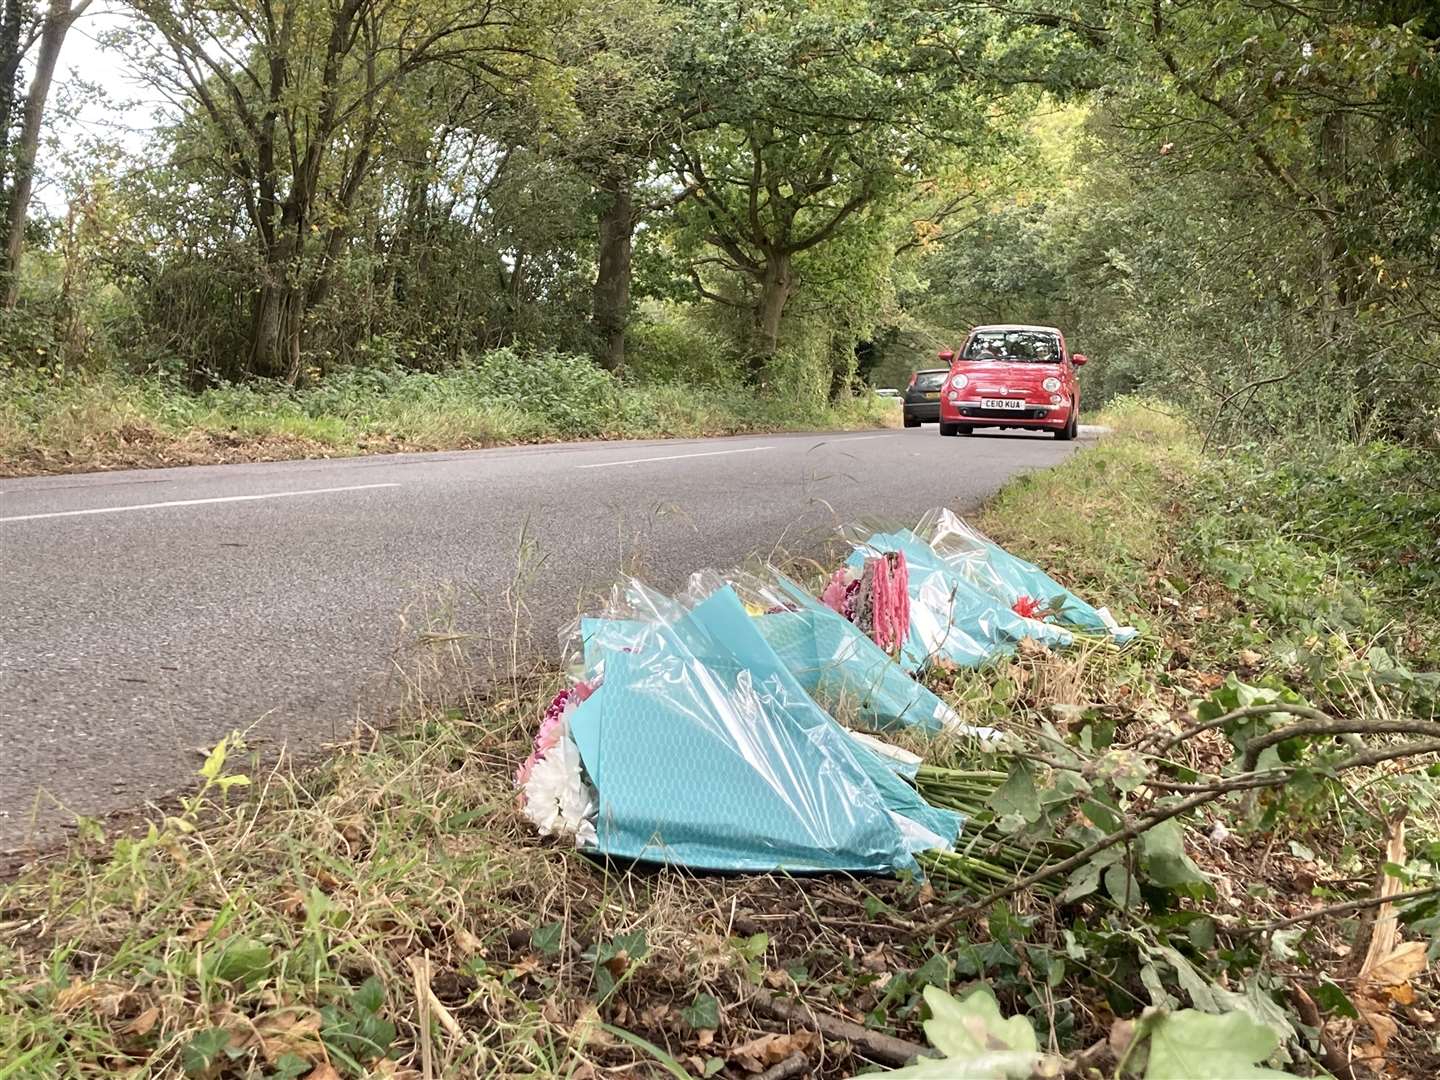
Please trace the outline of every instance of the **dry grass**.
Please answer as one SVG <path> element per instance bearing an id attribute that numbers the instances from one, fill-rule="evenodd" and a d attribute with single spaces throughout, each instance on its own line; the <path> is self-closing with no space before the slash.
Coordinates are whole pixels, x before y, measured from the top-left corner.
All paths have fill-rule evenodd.
<path id="1" fill-rule="evenodd" d="M 283 766 L 252 776 L 247 798 L 217 799 L 161 823 L 146 837 L 107 839 L 93 834 L 78 849 L 32 869 L 0 894 L 0 1062 L 25 1064 L 5 1076 L 180 1075 L 211 1031 L 225 1031 L 209 1075 L 278 1075 L 328 1059 L 343 1075 L 400 1074 L 429 1062 L 435 1076 L 660 1076 L 668 1058 L 699 1074 L 776 1025 L 746 1005 L 753 985 L 827 984 L 856 970 L 906 967 L 906 918 L 918 894 L 900 883 L 760 877 L 695 879 L 682 874 L 610 867 L 535 841 L 514 807 L 509 777 L 526 748 L 536 705 L 550 687 L 532 683 L 522 698 L 472 699 L 457 709 L 423 712 L 398 729 L 345 747 L 320 768 L 298 774 Z M 864 1064 L 849 1048 L 832 1044 L 820 1075 L 846 1076 Z M 718 1031 L 692 1028 L 684 1013 L 708 994 L 718 1003 Z M 384 994 L 373 1019 L 363 1005 L 365 981 L 374 977 Z M 665 1049 L 659 1056 L 611 1032 L 608 1023 Z M 428 966 L 428 989 L 416 985 L 416 963 Z M 607 997 L 598 982 L 607 973 L 619 984 Z M 232 756 L 224 775 L 249 771 Z M 393 1040 L 377 1033 L 376 1024 L 394 1024 Z"/>

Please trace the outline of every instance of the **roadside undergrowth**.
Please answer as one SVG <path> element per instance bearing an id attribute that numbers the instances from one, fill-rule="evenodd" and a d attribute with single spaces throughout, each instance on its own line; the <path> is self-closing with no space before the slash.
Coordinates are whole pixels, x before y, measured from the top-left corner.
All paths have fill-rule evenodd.
<path id="1" fill-rule="evenodd" d="M 462 449 L 580 439 L 698 437 L 793 430 L 845 430 L 900 425 L 899 405 L 870 395 L 829 404 L 718 386 L 649 385 L 620 382 L 577 357 L 522 357 L 500 349 L 482 365 L 440 374 L 378 370 L 344 372 L 303 390 L 276 383 L 222 386 L 194 393 L 164 379 L 81 375 L 55 370 L 7 370 L 0 364 L 0 476 Z"/>
<path id="2" fill-rule="evenodd" d="M 142 836 L 107 837 L 91 822 L 72 851 L 42 861 L 0 891 L 0 1078 L 98 1075 L 309 1078 L 380 1076 L 704 1077 L 809 1076 L 828 1080 L 899 1063 L 924 1044 L 925 990 L 989 985 L 1005 1013 L 1024 1016 L 1067 1076 L 1147 1076 L 1135 1026 L 1181 1009 L 1247 1013 L 1276 1034 L 1276 1064 L 1295 1074 L 1436 1076 L 1434 955 L 1440 908 L 1433 893 L 1440 850 L 1430 752 L 1347 770 L 1344 755 L 1403 741 L 1402 729 L 1436 720 L 1424 575 L 1349 539 L 1339 560 L 1329 537 L 1297 536 L 1254 460 L 1204 461 L 1181 423 L 1131 402 L 1107 417 L 1117 434 L 1054 469 L 1014 482 L 991 503 L 979 524 L 995 539 L 1136 625 L 1142 636 L 1125 651 L 1092 642 L 1058 653 L 1025 643 L 1011 660 L 930 676 L 964 719 L 1013 732 L 1012 749 L 980 759 L 960 744 L 927 743 L 921 790 L 976 803 L 966 837 L 1012 859 L 998 879 L 960 880 L 937 869 L 928 880 L 692 876 L 676 871 L 603 865 L 536 840 L 515 808 L 511 779 L 559 676 L 511 673 L 486 695 L 418 704 L 407 722 L 356 741 L 313 770 L 260 769 L 243 745 L 228 743 L 209 759 L 197 794 Z M 1199 721 L 1249 707 L 1268 723 L 1290 707 L 1384 730 L 1280 739 L 1273 747 L 1287 782 L 1228 793 L 1019 891 L 1013 885 L 1207 785 L 1241 773 L 1235 731 L 1223 725 L 1185 735 Z M 1373 897 L 1385 889 L 1403 898 L 1379 919 Z M 1388 975 L 1363 966 L 1378 947 Z M 458 656 L 457 642 L 439 635 L 437 651 Z M 1242 548 L 1262 570 L 1237 572 Z"/>

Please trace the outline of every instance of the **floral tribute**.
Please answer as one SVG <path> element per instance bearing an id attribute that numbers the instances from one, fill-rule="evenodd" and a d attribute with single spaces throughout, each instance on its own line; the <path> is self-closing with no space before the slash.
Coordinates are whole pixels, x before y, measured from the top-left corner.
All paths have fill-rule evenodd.
<path id="1" fill-rule="evenodd" d="M 1011 606 L 1011 610 L 1019 616 L 1043 622 L 1056 616 L 1063 607 L 1064 597 L 1055 597 L 1048 601 L 1043 601 L 1022 593 Z"/>
<path id="2" fill-rule="evenodd" d="M 883 649 L 891 653 L 898 651 L 907 636 L 910 623 L 908 569 L 903 552 L 889 552 L 877 557 L 865 559 L 862 569 L 846 566 L 836 571 L 822 593 L 822 602 L 862 629 Z"/>
<path id="3" fill-rule="evenodd" d="M 515 779 L 521 810 L 542 835 L 571 839 L 580 847 L 596 843 L 594 820 L 597 810 L 596 792 L 585 776 L 578 748 L 570 733 L 570 719 L 576 708 L 594 692 L 598 684 L 581 681 L 556 696 L 546 709 L 530 755 L 517 771 Z"/>

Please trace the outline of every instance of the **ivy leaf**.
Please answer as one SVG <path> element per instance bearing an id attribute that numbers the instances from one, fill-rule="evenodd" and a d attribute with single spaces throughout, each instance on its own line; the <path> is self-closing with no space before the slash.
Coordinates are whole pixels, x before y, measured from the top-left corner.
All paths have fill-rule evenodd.
<path id="1" fill-rule="evenodd" d="M 719 1027 L 720 1020 L 719 1003 L 715 997 L 707 993 L 702 993 L 696 996 L 691 1005 L 680 1011 L 680 1018 L 694 1031 L 708 1030 L 713 1031 Z"/>
<path id="2" fill-rule="evenodd" d="M 1155 884 L 1168 889 L 1177 889 L 1193 886 L 1200 886 L 1209 889 L 1210 879 L 1186 854 L 1182 829 L 1178 821 L 1172 818 L 1146 831 L 1140 838 L 1141 853 L 1146 877 Z"/>
<path id="3" fill-rule="evenodd" d="M 271 949 L 261 942 L 245 937 L 227 939 L 219 948 L 208 953 L 201 968 L 209 978 L 248 987 L 264 978 L 268 972 L 272 961 Z"/>
<path id="4" fill-rule="evenodd" d="M 532 929 L 530 939 L 532 947 L 544 955 L 553 956 L 560 952 L 563 939 L 563 922 L 553 922 Z"/>
<path id="5" fill-rule="evenodd" d="M 1101 871 L 1105 868 L 1093 860 L 1080 867 L 1065 890 L 1058 897 L 1059 903 L 1072 903 L 1095 892 L 1099 887 Z"/>
<path id="6" fill-rule="evenodd" d="M 1285 1080 L 1288 1074 L 1256 1064 L 1267 1059 L 1280 1044 L 1276 1035 L 1264 1025 L 1239 1012 L 1216 1016 L 1192 1010 L 1184 1010 L 1159 1018 L 1151 1028 L 1148 1063 L 1144 1080 L 1213 1080 L 1218 1077 L 1234 1080 Z"/>
<path id="7" fill-rule="evenodd" d="M 1359 1014 L 1357 1008 L 1341 988 L 1329 979 L 1322 979 L 1311 995 L 1315 1002 L 1323 1011 L 1358 1020 Z"/>
<path id="8" fill-rule="evenodd" d="M 230 1032 L 223 1028 L 209 1028 L 198 1032 L 186 1043 L 181 1054 L 182 1068 L 187 1075 L 194 1076 L 204 1075 L 216 1065 L 225 1051 L 230 1041 Z"/>
<path id="9" fill-rule="evenodd" d="M 885 1075 L 896 1080 L 1022 1080 L 1031 1076 L 1043 1059 L 1033 1027 L 1024 1016 L 1002 1018 L 996 999 L 988 987 L 981 986 L 959 1000 L 937 987 L 929 986 L 923 994 L 932 1016 L 923 1026 L 931 1045 L 946 1055 L 944 1059 L 927 1059 Z"/>
<path id="10" fill-rule="evenodd" d="M 997 818 L 1016 815 L 1027 823 L 1033 823 L 1039 819 L 1041 812 L 1040 799 L 1031 768 L 1021 760 L 1012 770 L 1006 780 L 991 798 L 989 805 Z"/>

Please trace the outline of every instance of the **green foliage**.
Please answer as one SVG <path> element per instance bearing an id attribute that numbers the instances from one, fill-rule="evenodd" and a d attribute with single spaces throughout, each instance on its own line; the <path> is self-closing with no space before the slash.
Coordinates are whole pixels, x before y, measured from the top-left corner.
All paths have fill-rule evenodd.
<path id="1" fill-rule="evenodd" d="M 1268 1028 L 1241 1013 L 1212 1015 L 1192 1010 L 1154 1016 L 1145 1025 L 1149 1035 L 1145 1080 L 1207 1080 L 1221 1076 L 1238 1080 L 1274 1080 L 1290 1075 L 1255 1064 L 1269 1058 L 1278 1046 L 1278 1039 Z"/>
<path id="2" fill-rule="evenodd" d="M 347 1002 L 327 1004 L 321 1011 L 321 1037 L 329 1051 L 360 1075 L 365 1071 L 363 1063 L 386 1057 L 398 1031 L 393 1023 L 384 1017 L 385 991 L 380 981 L 372 975 L 352 992 Z"/>
<path id="3" fill-rule="evenodd" d="M 923 1027 L 933 1047 L 944 1055 L 944 1059 L 923 1059 L 915 1064 L 888 1074 L 898 1078 L 946 1077 L 950 1080 L 1021 1080 L 1030 1076 L 1042 1059 L 1034 1030 L 1024 1017 L 1003 1018 L 993 993 L 983 985 L 958 1000 L 937 987 L 927 987 L 924 996 L 932 1014 Z"/>

